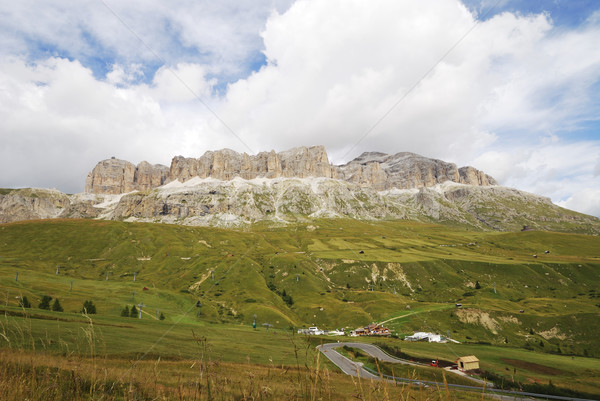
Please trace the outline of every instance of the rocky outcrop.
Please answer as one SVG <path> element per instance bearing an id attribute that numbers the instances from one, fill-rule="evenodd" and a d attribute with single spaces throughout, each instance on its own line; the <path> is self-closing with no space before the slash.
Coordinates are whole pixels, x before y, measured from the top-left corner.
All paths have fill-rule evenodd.
<path id="1" fill-rule="evenodd" d="M 179 156 L 173 158 L 170 168 L 160 165 L 151 165 L 145 161 L 136 166 L 126 161 L 113 159 L 101 161 L 88 176 L 84 192 L 100 194 L 117 194 L 154 188 L 174 180 L 185 182 L 195 177 L 210 178 L 227 181 L 239 177 L 243 179 L 265 178 L 270 179 L 282 177 L 297 178 L 318 177 L 340 179 L 357 185 L 364 188 L 371 188 L 378 191 L 394 188 L 404 189 L 429 187 L 448 181 L 480 186 L 496 185 L 496 181 L 491 177 L 472 167 L 457 168 L 455 164 L 428 158 L 412 153 L 404 152 L 393 155 L 376 152 L 367 152 L 348 163 L 340 166 L 330 165 L 326 150 L 322 145 L 311 147 L 300 147 L 278 153 L 274 151 L 258 153 L 254 156 L 227 149 L 207 152 L 198 159 Z"/>
<path id="2" fill-rule="evenodd" d="M 128 161 L 112 158 L 98 163 L 91 173 L 87 176 L 84 190 L 86 193 L 107 194 L 118 194 L 130 192 L 136 190 L 145 190 L 157 187 L 166 183 L 169 175 L 169 168 L 163 165 L 153 165 L 144 161 L 136 166 Z"/>
<path id="3" fill-rule="evenodd" d="M 34 188 L 25 189 L 3 190 L 0 194 L 0 223 L 5 223 L 26 220 L 56 218 L 61 216 L 70 205 L 70 200 L 68 196 L 60 191 Z"/>
<path id="4" fill-rule="evenodd" d="M 518 231 L 525 225 L 531 229 L 600 234 L 600 219 L 557 207 L 547 198 L 500 186 L 474 186 L 448 181 L 429 187 L 380 191 L 342 180 L 330 178 L 291 178 L 281 177 L 273 179 L 247 180 L 237 177 L 231 180 L 194 177 L 183 184 L 177 180 L 152 190 L 132 192 L 118 195 L 86 194 L 65 195 L 57 191 L 30 189 L 0 191 L 0 222 L 49 218 L 88 218 L 208 226 L 237 226 L 259 222 L 279 224 L 325 218 L 347 218 L 373 220 L 401 219 L 428 222 L 435 222 L 472 229 L 508 231 Z"/>
<path id="5" fill-rule="evenodd" d="M 566 231 L 593 234 L 600 234 L 600 219 L 567 210 L 555 205 L 547 198 L 500 186 L 478 186 L 455 183 L 450 181 L 418 189 L 395 189 L 379 191 L 341 180 L 328 178 L 281 178 L 258 180 L 245 180 L 238 177 L 230 181 L 195 178 L 185 183 L 175 181 L 146 193 L 138 192 L 122 195 L 119 200 L 105 206 L 100 216 L 107 219 L 192 225 L 236 226 L 258 222 L 269 222 L 277 224 L 288 222 L 307 221 L 317 218 L 347 218 L 372 220 L 403 219 L 427 222 L 436 222 L 483 230 L 518 231 L 525 225 L 538 230 Z"/>
<path id="6" fill-rule="evenodd" d="M 449 181 L 471 185 L 482 186 L 496 185 L 496 181 L 491 177 L 472 167 L 463 167 L 459 169 L 454 163 L 450 163 L 435 159 L 427 158 L 413 153 L 405 152 L 389 155 L 377 152 L 365 152 L 359 157 L 344 165 L 338 167 L 340 178 L 357 184 L 363 187 L 369 187 L 378 190 L 385 190 L 393 188 L 404 189 L 429 187 Z"/>
<path id="7" fill-rule="evenodd" d="M 469 185 L 483 186 L 498 185 L 495 179 L 481 171 L 474 168 L 470 166 L 465 166 L 467 167 L 462 167 L 458 170 L 460 178 L 458 182 Z"/>

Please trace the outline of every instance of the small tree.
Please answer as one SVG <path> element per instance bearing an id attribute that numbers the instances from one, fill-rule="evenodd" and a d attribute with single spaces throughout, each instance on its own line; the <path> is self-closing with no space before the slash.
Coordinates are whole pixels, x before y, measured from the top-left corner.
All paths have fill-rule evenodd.
<path id="1" fill-rule="evenodd" d="M 138 311 L 135 305 L 133 305 L 130 312 L 130 317 L 135 318 L 139 317 L 138 316 Z"/>
<path id="2" fill-rule="evenodd" d="M 159 321 L 160 320 L 165 320 L 165 317 L 163 313 L 160 313 Z"/>
<path id="3" fill-rule="evenodd" d="M 121 312 L 121 316 L 124 317 L 129 317 L 130 315 L 129 306 L 128 308 L 127 304 Z"/>
<path id="4" fill-rule="evenodd" d="M 292 306 L 293 304 L 293 300 L 291 296 L 287 294 L 285 290 L 283 290 L 281 294 L 281 297 L 284 302 L 289 306 Z"/>
<path id="5" fill-rule="evenodd" d="M 52 305 L 52 311 L 54 311 L 63 312 L 64 310 L 62 306 L 61 306 L 58 298 L 57 298 Z"/>
<path id="6" fill-rule="evenodd" d="M 50 310 L 50 303 L 52 299 L 53 298 L 47 295 L 43 295 L 42 299 L 38 306 L 41 309 Z"/>
<path id="7" fill-rule="evenodd" d="M 89 300 L 85 300 L 83 304 L 83 308 L 81 312 L 87 314 L 96 314 L 96 307 L 93 302 L 94 301 Z"/>
<path id="8" fill-rule="evenodd" d="M 25 308 L 31 308 L 31 304 L 29 300 L 28 300 L 26 296 L 25 296 L 21 298 L 19 302 L 19 306 Z"/>
<path id="9" fill-rule="evenodd" d="M 477 282 L 476 280 L 475 289 L 481 289 L 481 286 L 478 280 Z"/>

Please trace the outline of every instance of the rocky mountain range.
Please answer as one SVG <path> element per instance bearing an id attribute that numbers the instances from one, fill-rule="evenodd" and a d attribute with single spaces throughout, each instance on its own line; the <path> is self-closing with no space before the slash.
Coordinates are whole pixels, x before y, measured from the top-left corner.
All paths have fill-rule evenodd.
<path id="1" fill-rule="evenodd" d="M 336 166 L 330 163 L 323 146 L 297 148 L 282 152 L 263 152 L 253 156 L 225 150 L 207 152 L 198 159 L 176 156 L 169 167 L 143 162 L 137 165 L 113 158 L 99 162 L 87 178 L 84 193 L 69 195 L 54 190 L 32 189 L 0 190 L 0 223 L 36 218 L 90 218 L 212 226 L 238 226 L 262 221 L 277 224 L 326 218 L 347 218 L 371 220 L 401 219 L 448 224 L 483 230 L 519 230 L 524 228 L 600 234 L 600 219 L 557 207 L 547 198 L 510 188 L 499 186 L 493 178 L 472 167 L 458 167 L 454 164 L 405 152 L 392 155 L 376 152 L 368 152 L 344 165 Z"/>
<path id="2" fill-rule="evenodd" d="M 458 167 L 454 164 L 406 152 L 390 155 L 377 152 L 367 152 L 346 164 L 339 166 L 330 164 L 326 150 L 323 146 L 296 148 L 282 152 L 261 152 L 254 156 L 245 153 L 241 154 L 228 149 L 207 152 L 198 159 L 179 156 L 173 158 L 170 167 L 142 162 L 137 166 L 129 162 L 112 158 L 99 162 L 86 179 L 85 192 L 99 194 L 119 194 L 138 190 L 142 191 L 158 187 L 172 181 L 185 182 L 195 177 L 202 178 L 211 178 L 228 181 L 237 177 L 248 180 L 258 178 L 328 178 L 346 181 L 364 188 L 371 188 L 378 191 L 395 188 L 404 189 L 428 187 L 448 181 L 479 186 L 496 185 L 496 180 L 473 167 Z"/>

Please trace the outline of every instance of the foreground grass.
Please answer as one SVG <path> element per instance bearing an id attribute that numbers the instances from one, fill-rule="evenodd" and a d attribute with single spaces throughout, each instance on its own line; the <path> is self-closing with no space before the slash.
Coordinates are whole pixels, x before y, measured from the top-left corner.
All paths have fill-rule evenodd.
<path id="1" fill-rule="evenodd" d="M 0 399 L 5 400 L 96 400 L 261 400 L 423 400 L 477 400 L 488 399 L 484 392 L 474 393 L 451 391 L 447 388 L 425 388 L 382 381 L 367 381 L 330 370 L 327 366 L 322 366 L 318 355 L 313 360 L 292 366 L 269 364 L 235 363 L 210 359 L 206 354 L 196 359 L 173 359 L 154 357 L 150 360 L 137 361 L 101 356 L 60 355 L 22 350 L 0 349 Z"/>

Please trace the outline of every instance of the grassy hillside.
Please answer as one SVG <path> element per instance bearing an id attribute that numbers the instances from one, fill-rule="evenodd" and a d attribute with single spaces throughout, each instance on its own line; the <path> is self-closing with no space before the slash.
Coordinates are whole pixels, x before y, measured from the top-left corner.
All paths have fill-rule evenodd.
<path id="1" fill-rule="evenodd" d="M 84 334 L 90 323 L 79 314 L 85 300 L 93 300 L 99 313 L 93 317 L 97 344 L 105 354 L 133 358 L 151 349 L 150 354 L 184 358 L 197 337 L 207 339 L 217 359 L 234 362 L 295 364 L 298 346 L 290 336 L 290 327 L 355 328 L 375 321 L 384 323 L 400 336 L 419 330 L 440 332 L 461 342 L 452 349 L 487 355 L 489 369 L 502 373 L 518 360 L 528 361 L 531 354 L 566 360 L 580 355 L 595 375 L 600 374 L 600 343 L 596 340 L 600 325 L 600 237 L 535 231 L 507 233 L 469 231 L 412 222 L 365 222 L 335 219 L 280 227 L 256 225 L 244 230 L 85 220 L 32 221 L 0 225 L 0 299 L 5 297 L 0 309 L 6 312 L 2 323 L 3 345 L 42 349 L 63 353 L 86 349 Z M 44 294 L 59 299 L 66 312 L 42 311 L 36 307 Z M 143 303 L 143 320 L 119 317 L 123 307 Z M 20 297 L 27 297 L 34 307 L 26 310 L 18 308 Z M 505 351 L 526 353 L 504 361 L 497 359 Z M 537 373 L 524 370 L 523 380 L 535 378 Z M 250 329 L 255 315 L 259 331 Z M 600 392 L 600 384 L 592 384 L 591 392 Z M 268 335 L 263 324 L 273 325 Z M 197 300 L 202 305 L 198 316 Z M 405 345 L 423 347 L 429 344 Z"/>

